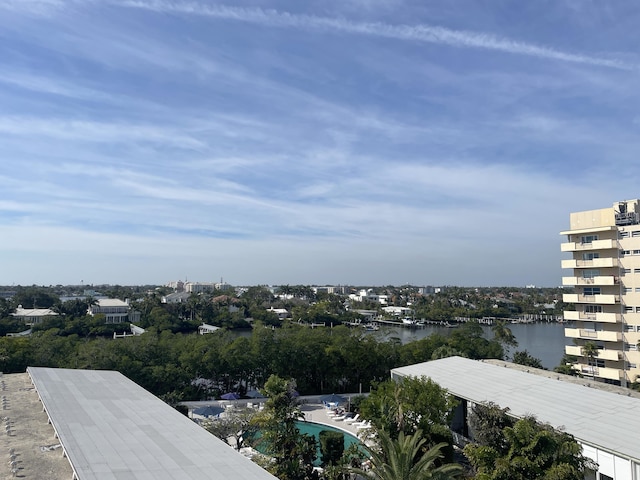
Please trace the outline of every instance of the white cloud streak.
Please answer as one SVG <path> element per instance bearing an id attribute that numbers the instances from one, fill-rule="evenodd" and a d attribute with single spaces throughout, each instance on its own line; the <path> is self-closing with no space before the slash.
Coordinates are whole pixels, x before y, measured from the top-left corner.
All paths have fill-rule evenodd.
<path id="1" fill-rule="evenodd" d="M 274 28 L 294 28 L 304 30 L 330 31 L 408 41 L 437 44 L 465 48 L 476 48 L 552 60 L 626 70 L 636 70 L 638 65 L 633 65 L 614 58 L 604 58 L 575 53 L 566 52 L 550 47 L 532 44 L 501 37 L 488 33 L 449 29 L 440 26 L 420 25 L 395 25 L 378 22 L 357 22 L 342 18 L 323 17 L 312 15 L 287 13 L 271 9 L 233 7 L 222 5 L 208 5 L 192 2 L 173 2 L 158 0 L 143 1 L 137 0 L 126 0 L 114 3 L 124 7 L 141 9 L 161 13 L 169 13 L 195 15 L 254 24 Z"/>

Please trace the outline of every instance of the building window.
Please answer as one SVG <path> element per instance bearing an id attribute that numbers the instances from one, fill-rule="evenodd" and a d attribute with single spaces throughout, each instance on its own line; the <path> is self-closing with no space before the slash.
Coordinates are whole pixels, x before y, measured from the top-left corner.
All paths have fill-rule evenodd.
<path id="1" fill-rule="evenodd" d="M 587 269 L 582 272 L 583 274 L 583 278 L 587 278 L 590 279 L 596 277 L 600 275 L 600 270 L 598 269 Z"/>
<path id="2" fill-rule="evenodd" d="M 640 287 L 636 287 L 635 289 L 635 293 L 640 293 Z"/>
<path id="3" fill-rule="evenodd" d="M 631 255 L 631 250 L 620 250 L 620 255 L 623 256 L 627 255 Z"/>
<path id="4" fill-rule="evenodd" d="M 619 232 L 619 238 L 628 238 L 629 236 L 629 232 L 623 231 L 625 232 Z"/>
<path id="5" fill-rule="evenodd" d="M 636 326 L 634 325 L 626 324 L 625 327 L 625 331 L 630 332 L 635 332 L 636 330 Z"/>
<path id="6" fill-rule="evenodd" d="M 636 307 L 635 311 L 636 313 L 640 313 L 640 307 Z"/>
<path id="7" fill-rule="evenodd" d="M 583 260 L 591 260 L 599 258 L 599 253 L 597 252 L 584 252 L 583 255 Z"/>
<path id="8" fill-rule="evenodd" d="M 581 243 L 585 244 L 589 244 L 593 242 L 598 240 L 598 235 L 587 235 L 581 237 Z"/>
<path id="9" fill-rule="evenodd" d="M 633 255 L 640 255 L 640 249 L 635 249 L 637 250 L 633 250 Z"/>
<path id="10" fill-rule="evenodd" d="M 626 287 L 623 289 L 623 293 L 632 293 L 633 289 L 630 287 Z"/>
<path id="11" fill-rule="evenodd" d="M 625 306 L 624 309 L 625 313 L 633 313 L 634 309 L 634 307 L 632 306 Z"/>
<path id="12" fill-rule="evenodd" d="M 584 313 L 600 313 L 603 311 L 603 307 L 600 305 L 585 305 L 584 308 Z"/>
<path id="13" fill-rule="evenodd" d="M 631 232 L 631 236 L 634 237 L 640 237 L 640 230 L 635 231 Z M 627 231 L 626 233 L 628 233 Z"/>
<path id="14" fill-rule="evenodd" d="M 584 289 L 583 294 L 586 296 L 598 295 L 602 292 L 601 291 L 600 287 L 584 287 Z"/>
<path id="15" fill-rule="evenodd" d="M 596 358 L 595 361 L 595 366 L 601 368 L 605 368 L 605 360 Z"/>
<path id="16" fill-rule="evenodd" d="M 631 269 L 629 268 L 625 268 L 621 270 L 621 272 L 624 276 L 624 274 L 629 274 L 631 273 Z"/>

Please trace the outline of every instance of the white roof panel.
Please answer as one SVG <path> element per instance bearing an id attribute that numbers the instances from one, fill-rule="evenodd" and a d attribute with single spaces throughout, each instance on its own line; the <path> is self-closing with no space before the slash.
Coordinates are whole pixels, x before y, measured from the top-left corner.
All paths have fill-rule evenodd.
<path id="1" fill-rule="evenodd" d="M 540 421 L 562 429 L 580 441 L 640 462 L 640 399 L 634 397 L 558 380 L 562 377 L 551 378 L 497 365 L 458 357 L 451 357 L 442 359 L 393 369 L 392 375 L 430 378 L 452 394 L 475 403 L 492 402 L 502 407 L 509 407 L 511 413 L 518 417 L 532 414 Z"/>
<path id="2" fill-rule="evenodd" d="M 274 480 L 273 476 L 177 411 L 118 372 L 29 367 L 28 371 L 74 470 L 80 480 L 104 480 L 108 479 L 157 480 L 228 478 L 241 479 Z"/>

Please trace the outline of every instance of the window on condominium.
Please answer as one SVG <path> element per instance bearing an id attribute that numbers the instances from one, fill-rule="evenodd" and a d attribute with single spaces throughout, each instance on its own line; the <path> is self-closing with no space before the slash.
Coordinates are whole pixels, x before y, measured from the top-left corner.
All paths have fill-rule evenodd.
<path id="1" fill-rule="evenodd" d="M 587 235 L 581 237 L 581 243 L 585 244 L 589 244 L 593 242 L 598 240 L 598 236 L 596 235 Z"/>
<path id="2" fill-rule="evenodd" d="M 584 308 L 584 312 L 587 313 L 600 313 L 603 311 L 603 307 L 600 305 L 585 305 Z"/>
<path id="3" fill-rule="evenodd" d="M 640 274 L 640 268 L 635 268 L 634 271 L 634 273 L 638 274 L 639 272 Z"/>
<path id="4" fill-rule="evenodd" d="M 629 268 L 625 268 L 621 270 L 621 273 L 624 274 L 629 274 L 631 273 L 631 269 Z"/>
<path id="5" fill-rule="evenodd" d="M 631 232 L 631 236 L 634 237 L 640 237 L 640 230 L 635 231 Z"/>
<path id="6" fill-rule="evenodd" d="M 631 250 L 620 250 L 620 255 L 622 256 L 631 255 Z"/>
<path id="7" fill-rule="evenodd" d="M 583 271 L 583 278 L 592 278 L 596 277 L 600 275 L 600 270 L 598 269 L 587 269 Z"/>
<path id="8" fill-rule="evenodd" d="M 626 366 L 626 370 L 634 369 L 638 367 L 637 366 L 635 363 L 628 363 Z"/>
<path id="9" fill-rule="evenodd" d="M 596 358 L 595 362 L 597 367 L 604 368 L 605 366 L 605 361 L 602 359 L 598 359 Z"/>
<path id="10" fill-rule="evenodd" d="M 629 232 L 619 232 L 619 238 L 628 238 L 629 236 Z"/>
<path id="11" fill-rule="evenodd" d="M 623 293 L 632 293 L 632 288 L 630 287 L 626 287 L 623 289 Z"/>
<path id="12" fill-rule="evenodd" d="M 601 292 L 601 291 L 600 287 L 584 287 L 583 294 L 587 296 L 595 295 L 599 295 Z"/>
<path id="13" fill-rule="evenodd" d="M 625 306 L 624 309 L 625 313 L 633 313 L 634 309 L 634 307 L 632 306 Z"/>
<path id="14" fill-rule="evenodd" d="M 599 258 L 599 253 L 595 252 L 584 252 L 583 255 L 583 260 L 591 260 Z"/>
<path id="15" fill-rule="evenodd" d="M 630 332 L 635 332 L 636 330 L 636 326 L 634 325 L 626 324 L 625 327 L 625 331 Z"/>

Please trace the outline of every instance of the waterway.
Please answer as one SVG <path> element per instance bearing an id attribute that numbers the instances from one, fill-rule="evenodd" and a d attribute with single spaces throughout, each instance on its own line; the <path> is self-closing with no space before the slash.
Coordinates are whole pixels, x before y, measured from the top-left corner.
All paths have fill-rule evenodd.
<path id="1" fill-rule="evenodd" d="M 507 351 L 509 357 L 513 352 L 527 350 L 529 354 L 541 360 L 543 366 L 550 370 L 558 366 L 564 354 L 565 345 L 572 345 L 571 340 L 564 337 L 564 328 L 571 325 L 558 323 L 520 323 L 507 325 L 511 330 L 518 342 L 518 346 Z M 374 335 L 384 340 L 394 338 L 398 338 L 402 344 L 421 339 L 437 332 L 446 337 L 457 329 L 433 325 L 426 325 L 419 328 L 412 328 L 388 326 L 381 326 L 378 331 L 366 332 L 366 334 Z M 485 338 L 493 338 L 490 326 L 482 326 Z M 252 336 L 250 331 L 237 332 L 237 336 Z"/>
<path id="2" fill-rule="evenodd" d="M 523 323 L 519 324 L 508 324 L 518 343 L 517 348 L 511 348 L 508 355 L 516 351 L 527 350 L 529 354 L 541 360 L 544 367 L 551 370 L 559 364 L 564 354 L 564 346 L 573 344 L 564 335 L 564 329 L 568 324 L 552 323 Z M 424 338 L 434 333 L 448 336 L 457 329 L 433 325 L 426 325 L 420 328 L 410 328 L 381 326 L 379 331 L 370 333 L 385 339 L 397 338 L 404 344 Z M 489 326 L 482 326 L 486 338 L 492 338 L 493 335 Z"/>

